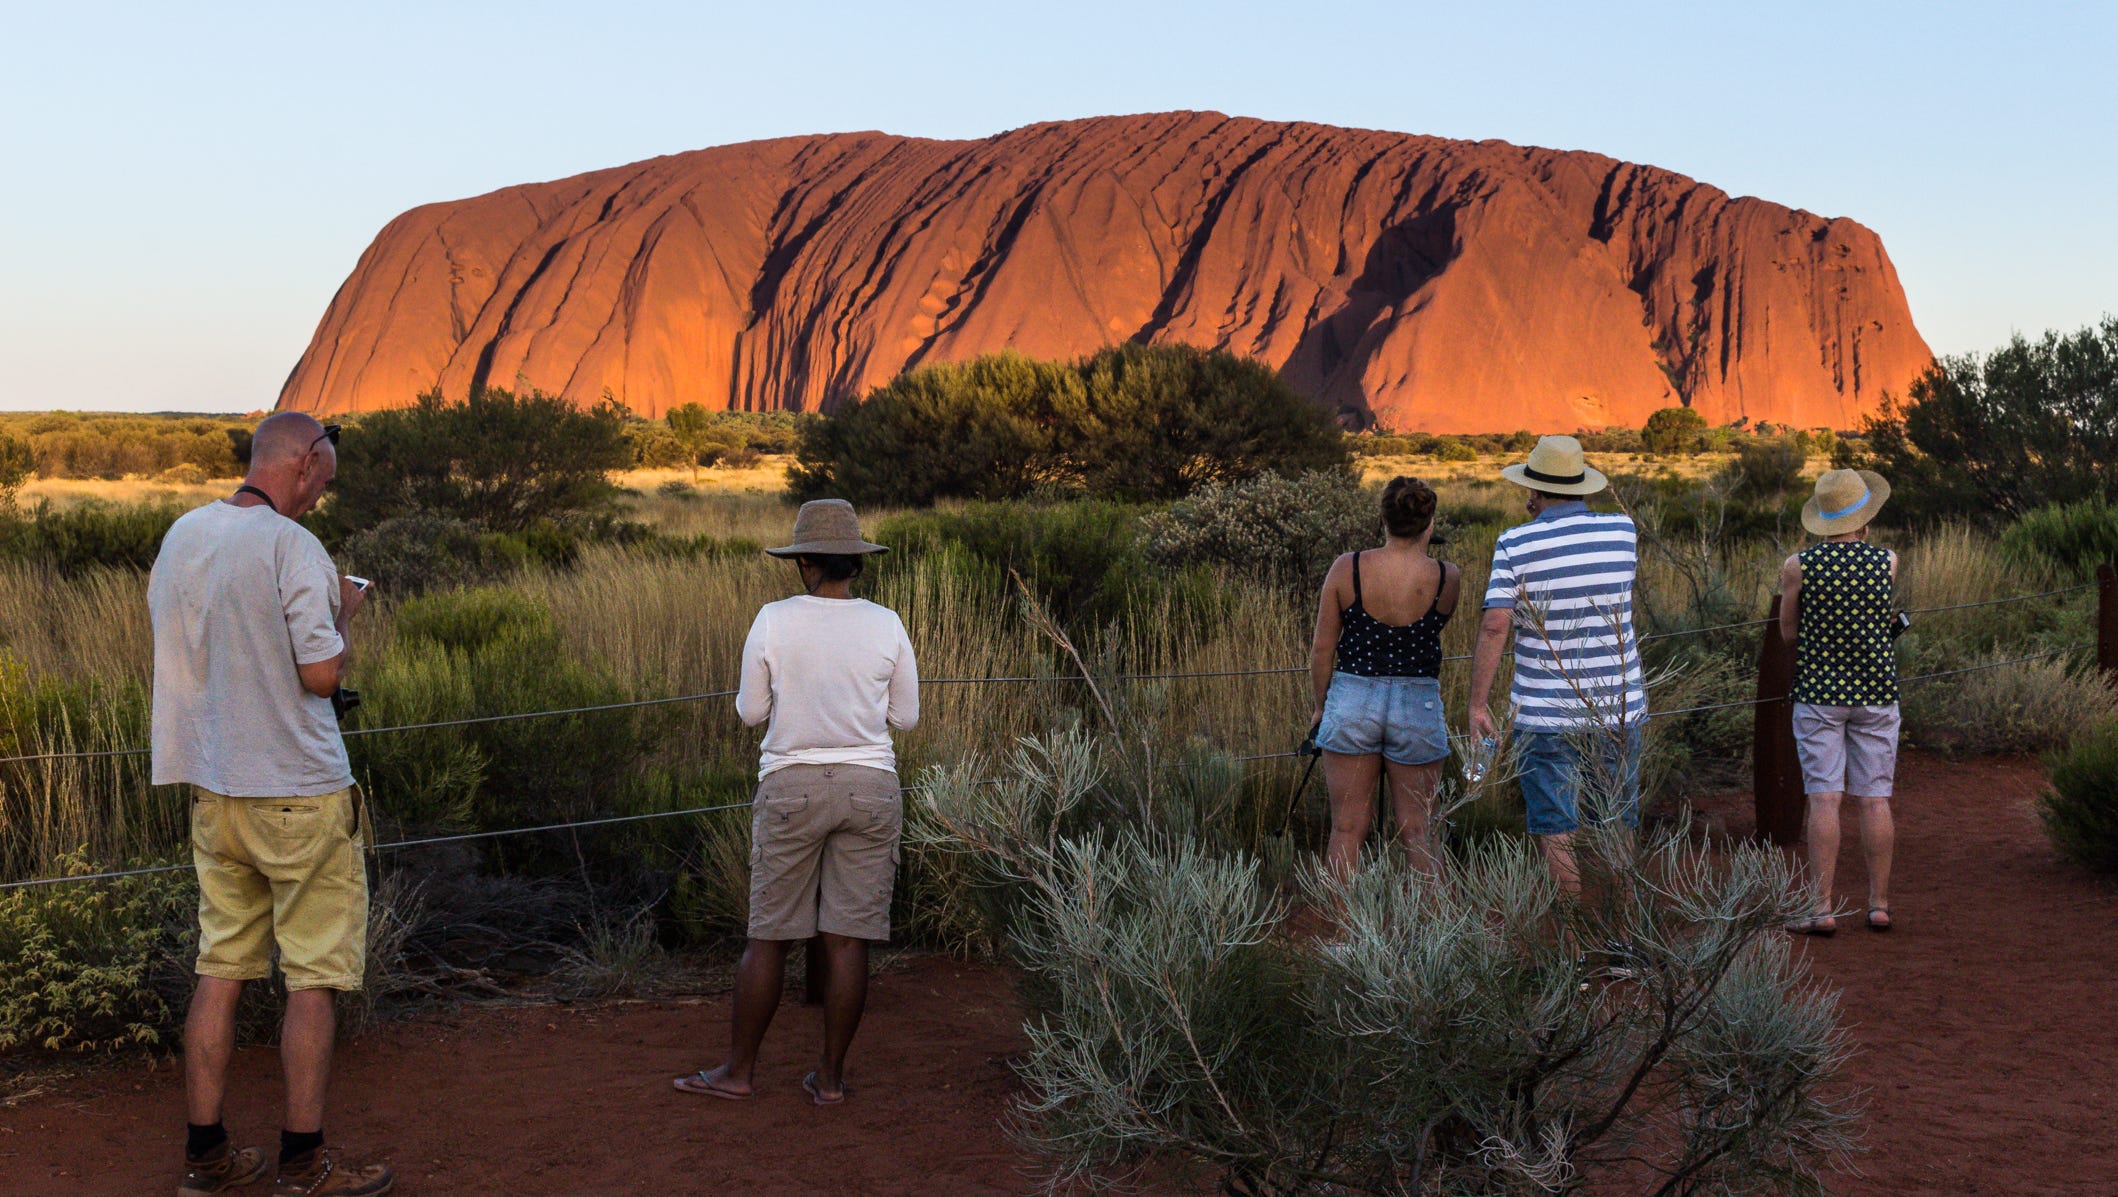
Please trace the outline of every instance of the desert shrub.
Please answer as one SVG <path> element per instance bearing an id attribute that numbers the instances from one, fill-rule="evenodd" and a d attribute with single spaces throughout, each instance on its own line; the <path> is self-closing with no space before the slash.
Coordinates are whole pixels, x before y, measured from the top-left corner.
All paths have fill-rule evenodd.
<path id="1" fill-rule="evenodd" d="M 1436 460 L 1445 462 L 1460 461 L 1475 461 L 1478 456 L 1477 450 L 1463 439 L 1451 436 L 1437 437 L 1431 451 Z"/>
<path id="2" fill-rule="evenodd" d="M 32 1047 L 53 1051 L 101 1053 L 134 1047 L 157 1047 L 169 1042 L 177 1016 L 156 983 L 155 971 L 196 900 L 181 873 L 0 892 L 0 1050 Z M 84 853 L 61 858 L 55 875 L 76 876 L 100 871 Z"/>
<path id="3" fill-rule="evenodd" d="M 1660 409 L 1650 414 L 1641 430 L 1640 443 L 1644 452 L 1662 454 L 1693 454 L 1701 451 L 1706 446 L 1707 426 L 1703 416 L 1693 409 L 1681 406 Z"/>
<path id="4" fill-rule="evenodd" d="M 984 862 L 997 886 L 1017 894 L 1010 935 L 1029 1008 L 1022 1137 L 1045 1158 L 1053 1186 L 1118 1184 L 1147 1167 L 1246 1194 L 1622 1191 L 1643 1169 L 1692 1181 L 1669 1192 L 1812 1191 L 1852 1147 L 1852 1113 L 1827 1091 L 1848 1053 L 1833 996 L 1810 981 L 1779 930 L 1807 901 L 1796 867 L 1772 851 L 1741 847 L 1716 860 L 1680 826 L 1634 855 L 1609 834 L 1586 830 L 1577 840 L 1593 879 L 1588 902 L 1562 900 L 1529 844 L 1503 838 L 1464 855 L 1441 883 L 1390 859 L 1374 861 L 1343 886 L 1312 869 L 1302 875 L 1305 903 L 1338 912 L 1339 941 L 1326 950 L 1285 933 L 1283 907 L 1252 859 L 1127 826 L 1083 833 L 1066 829 L 1102 786 L 1112 762 L 1062 738 L 1024 755 L 1000 786 L 979 786 L 950 770 L 929 773 L 933 842 Z M 1624 943 L 1624 979 L 1574 945 Z"/>
<path id="5" fill-rule="evenodd" d="M 176 503 L 124 504 L 93 500 L 61 508 L 43 501 L 26 517 L 0 511 L 0 555 L 47 566 L 70 577 L 97 567 L 150 568 L 169 528 L 187 509 Z"/>
<path id="6" fill-rule="evenodd" d="M 622 415 L 611 404 L 584 411 L 556 396 L 535 392 L 519 395 L 501 388 L 478 388 L 460 402 L 449 402 L 437 391 L 421 395 L 413 407 L 367 414 L 346 428 L 339 446 L 339 465 L 330 500 L 319 511 L 318 526 L 327 539 L 340 539 L 412 509 L 434 512 L 497 532 L 524 532 L 536 526 L 603 511 L 616 493 L 606 475 L 632 463 Z"/>
<path id="7" fill-rule="evenodd" d="M 2094 667 L 2057 657 L 1913 684 L 1903 703 L 1906 734 L 1918 743 L 1947 751 L 1971 753 L 2034 753 L 2066 745 L 2118 713 L 2118 701 Z M 1987 654 L 1986 661 L 2023 655 L 2018 650 Z"/>
<path id="8" fill-rule="evenodd" d="M 2000 545 L 2014 556 L 2042 558 L 2068 577 L 2078 580 L 2092 575 L 2099 564 L 2118 564 L 2118 504 L 2107 498 L 2095 498 L 2067 504 L 2053 504 L 2028 511 L 2003 531 Z"/>
<path id="9" fill-rule="evenodd" d="M 1323 411 L 1260 364 L 1225 353 L 1188 347 L 1128 345 L 1108 349 L 1072 365 L 1034 361 L 1009 353 L 911 371 L 804 430 L 789 486 L 799 498 L 834 496 L 875 505 L 924 506 L 942 498 L 1003 499 L 1058 488 L 1114 499 L 1155 500 L 1181 496 L 1203 482 L 1246 477 L 1268 471 L 1341 467 L 1347 459 L 1341 436 Z"/>
<path id="10" fill-rule="evenodd" d="M 1962 517 L 1983 520 L 2020 516 L 2047 504 L 2111 498 L 2118 487 L 2118 317 L 2106 317 L 2101 323 L 2064 336 L 2053 330 L 2034 343 L 2018 335 L 1994 353 L 1940 358 L 1912 384 L 1904 403 L 1889 402 L 1863 426 L 1867 446 L 1863 461 L 1892 481 L 1900 518 Z"/>
<path id="11" fill-rule="evenodd" d="M 2056 848 L 2068 859 L 2099 872 L 2118 873 L 2118 722 L 2104 722 L 2047 756 L 2046 763 L 2050 785 L 2040 801 L 2040 816 Z"/>
<path id="12" fill-rule="evenodd" d="M 1739 493 L 1762 499 L 1779 499 L 1798 487 L 1806 462 L 1806 450 L 1795 439 L 1752 437 L 1741 442 L 1735 459 L 1727 468 L 1730 482 Z"/>
<path id="13" fill-rule="evenodd" d="M 655 743 L 668 712 L 647 708 L 484 723 L 364 738 L 357 759 L 379 810 L 413 826 L 484 830 L 599 816 L 618 807 Z M 487 587 L 410 598 L 397 609 L 394 637 L 360 676 L 365 703 L 355 715 L 361 726 L 390 726 L 619 703 L 631 697 L 623 682 L 569 654 L 548 608 L 521 593 Z M 495 842 L 489 853 L 531 869 L 550 867 L 559 849 L 520 840 Z"/>
<path id="14" fill-rule="evenodd" d="M 988 571 L 992 586 L 1005 587 L 1009 570 L 1022 576 L 1063 621 L 1100 623 L 1116 615 L 1142 588 L 1153 583 L 1153 572 L 1139 548 L 1139 508 L 1124 503 L 1079 500 L 1047 504 L 974 502 L 959 509 L 901 513 L 881 522 L 875 535 L 901 553 L 918 558 L 956 550 Z"/>
<path id="15" fill-rule="evenodd" d="M 346 571 L 370 577 L 387 593 L 410 595 L 431 588 L 444 588 L 468 584 L 492 576 L 494 563 L 486 552 L 484 531 L 476 524 L 429 511 L 419 511 L 389 518 L 349 536 L 342 543 L 338 561 Z"/>
<path id="16" fill-rule="evenodd" d="M 1164 510 L 1146 515 L 1141 522 L 1143 546 L 1149 559 L 1171 566 L 1203 564 L 1222 566 L 1307 593 L 1316 589 L 1338 554 L 1375 544 L 1381 537 L 1381 518 L 1376 494 L 1343 474 L 1319 472 L 1288 478 L 1273 473 L 1238 482 L 1209 484 Z"/>

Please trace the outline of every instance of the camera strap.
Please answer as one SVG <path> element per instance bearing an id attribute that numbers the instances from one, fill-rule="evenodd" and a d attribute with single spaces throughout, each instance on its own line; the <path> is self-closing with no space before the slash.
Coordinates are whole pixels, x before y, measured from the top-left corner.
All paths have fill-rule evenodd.
<path id="1" fill-rule="evenodd" d="M 278 513 L 277 505 L 267 493 L 256 487 L 246 484 L 239 486 L 235 493 L 239 495 L 248 493 L 257 497 L 276 513 Z"/>

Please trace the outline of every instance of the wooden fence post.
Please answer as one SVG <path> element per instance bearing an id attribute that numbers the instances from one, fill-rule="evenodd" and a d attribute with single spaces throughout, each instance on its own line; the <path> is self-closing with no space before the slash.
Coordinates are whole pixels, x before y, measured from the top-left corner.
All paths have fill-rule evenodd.
<path id="1" fill-rule="evenodd" d="M 2097 565 L 2097 657 L 2099 667 L 2107 683 L 2114 688 L 2118 688 L 2118 571 L 2110 562 Z"/>
<path id="2" fill-rule="evenodd" d="M 1803 836 L 1806 808 L 1792 726 L 1792 703 L 1789 698 L 1794 676 L 1794 649 L 1781 638 L 1779 623 L 1781 597 L 1776 595 L 1771 602 L 1761 639 L 1753 741 L 1755 834 L 1779 847 L 1792 848 Z"/>

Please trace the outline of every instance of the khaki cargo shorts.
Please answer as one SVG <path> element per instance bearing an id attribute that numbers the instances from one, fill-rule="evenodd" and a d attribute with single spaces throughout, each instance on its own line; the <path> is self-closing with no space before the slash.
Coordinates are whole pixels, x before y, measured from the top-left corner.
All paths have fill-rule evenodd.
<path id="1" fill-rule="evenodd" d="M 852 765 L 793 765 L 775 771 L 759 782 L 753 814 L 749 937 L 762 940 L 804 940 L 820 932 L 868 940 L 887 940 L 890 933 L 890 910 L 903 816 L 897 774 L 886 770 Z"/>
<path id="2" fill-rule="evenodd" d="M 359 990 L 364 976 L 368 907 L 363 805 L 357 785 L 318 797 L 232 798 L 194 787 L 191 828 L 194 862 L 199 882 L 201 942 L 195 971 L 202 976 L 244 981 L 268 977 L 275 945 L 288 989 Z"/>

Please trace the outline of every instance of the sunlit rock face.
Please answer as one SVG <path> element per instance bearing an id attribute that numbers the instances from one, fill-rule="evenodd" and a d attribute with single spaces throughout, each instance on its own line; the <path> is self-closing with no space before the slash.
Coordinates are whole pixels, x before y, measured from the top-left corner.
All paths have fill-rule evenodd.
<path id="1" fill-rule="evenodd" d="M 691 401 L 717 408 L 830 410 L 909 367 L 1003 350 L 1067 359 L 1122 340 L 1195 343 L 1257 357 L 1354 426 L 1445 432 L 1563 430 L 1640 423 L 1651 410 L 1687 401 L 1714 424 L 1738 420 L 1850 428 L 1888 392 L 1900 394 L 1930 359 L 1879 238 L 1869 230 L 1600 155 L 1186 112 L 1039 124 L 972 142 L 855 132 L 716 147 L 411 210 L 384 227 L 335 297 L 280 395 L 281 408 L 338 413 L 402 406 L 436 384 L 453 396 L 478 383 L 533 385 L 590 404 L 608 393 L 645 416 Z"/>

